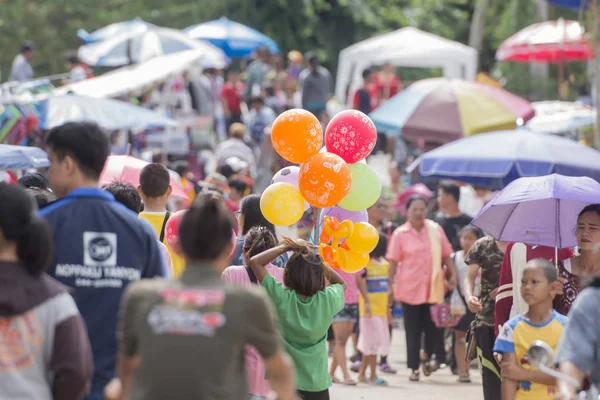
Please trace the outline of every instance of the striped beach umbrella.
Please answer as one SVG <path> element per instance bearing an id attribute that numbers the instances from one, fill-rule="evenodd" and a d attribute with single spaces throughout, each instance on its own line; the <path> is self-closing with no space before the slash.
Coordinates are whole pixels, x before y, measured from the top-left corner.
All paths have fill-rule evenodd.
<path id="1" fill-rule="evenodd" d="M 502 89 L 482 84 L 455 79 L 441 78 L 433 78 L 416 82 L 383 104 L 369 115 L 375 124 L 378 131 L 393 136 L 401 135 L 405 140 L 416 142 L 425 140 L 443 144 L 467 136 L 492 131 L 513 129 L 532 118 L 535 112 L 531 104 L 526 100 Z"/>

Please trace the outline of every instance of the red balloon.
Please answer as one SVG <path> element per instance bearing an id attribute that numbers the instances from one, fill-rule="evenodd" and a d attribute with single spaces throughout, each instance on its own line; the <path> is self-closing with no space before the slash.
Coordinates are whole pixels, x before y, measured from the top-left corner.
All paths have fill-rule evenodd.
<path id="1" fill-rule="evenodd" d="M 362 160 L 370 154 L 375 146 L 377 139 L 377 131 L 373 122 L 367 115 L 357 110 L 345 110 L 335 115 L 327 126 L 325 137 L 325 143 L 327 151 L 338 155 L 349 164 L 352 164 Z"/>
<path id="2" fill-rule="evenodd" d="M 181 210 L 171 215 L 167 222 L 165 226 L 165 238 L 170 249 L 174 249 L 178 248 L 175 245 L 179 242 L 179 227 L 181 220 L 185 214 L 187 210 Z"/>

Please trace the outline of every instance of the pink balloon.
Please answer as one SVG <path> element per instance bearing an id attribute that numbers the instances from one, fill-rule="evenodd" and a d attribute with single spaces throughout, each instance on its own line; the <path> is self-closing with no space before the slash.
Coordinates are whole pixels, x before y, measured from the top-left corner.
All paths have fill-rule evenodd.
<path id="1" fill-rule="evenodd" d="M 374 124 L 370 118 L 365 114 L 356 110 L 345 110 L 335 115 L 327 126 L 325 137 L 325 144 L 328 152 L 337 154 L 349 164 L 358 162 L 366 158 L 372 151 L 375 146 L 377 139 L 377 132 Z"/>
<path id="2" fill-rule="evenodd" d="M 187 210 L 181 210 L 171 215 L 166 224 L 165 229 L 165 238 L 169 247 L 172 249 L 176 249 L 176 245 L 179 239 L 179 226 L 182 219 Z"/>
<path id="3" fill-rule="evenodd" d="M 368 214 L 366 210 L 358 211 L 352 211 L 346 210 L 338 206 L 335 206 L 331 208 L 326 208 L 322 210 L 321 217 L 321 222 L 325 218 L 323 217 L 328 216 L 337 218 L 340 222 L 344 220 L 350 220 L 355 223 L 362 222 L 368 222 Z"/>

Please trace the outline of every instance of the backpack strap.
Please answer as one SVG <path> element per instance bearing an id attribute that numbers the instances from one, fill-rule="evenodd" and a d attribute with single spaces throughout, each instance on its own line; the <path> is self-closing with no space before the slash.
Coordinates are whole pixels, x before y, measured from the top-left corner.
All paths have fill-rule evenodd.
<path id="1" fill-rule="evenodd" d="M 165 230 L 167 222 L 169 219 L 171 215 L 172 214 L 168 211 L 167 211 L 164 219 L 159 237 L 159 241 L 162 243 L 164 239 L 165 234 Z"/>

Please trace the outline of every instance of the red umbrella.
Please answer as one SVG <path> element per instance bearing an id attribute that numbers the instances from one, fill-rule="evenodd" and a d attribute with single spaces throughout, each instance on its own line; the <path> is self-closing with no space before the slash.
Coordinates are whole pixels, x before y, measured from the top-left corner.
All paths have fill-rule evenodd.
<path id="1" fill-rule="evenodd" d="M 127 155 L 114 155 L 108 157 L 103 171 L 100 177 L 100 182 L 102 185 L 106 185 L 116 181 L 123 181 L 131 184 L 137 187 L 139 184 L 139 178 L 141 170 L 150 163 Z M 172 196 L 181 198 L 188 199 L 189 197 L 180 184 L 171 177 L 170 184 L 172 188 Z"/>
<path id="2" fill-rule="evenodd" d="M 500 61 L 510 61 L 527 63 L 531 62 L 554 63 L 561 64 L 565 62 L 580 61 L 585 61 L 593 58 L 593 51 L 592 47 L 585 38 L 585 32 L 583 26 L 577 21 L 559 19 L 555 21 L 549 21 L 537 23 L 523 29 L 505 40 L 497 50 L 496 59 Z"/>

